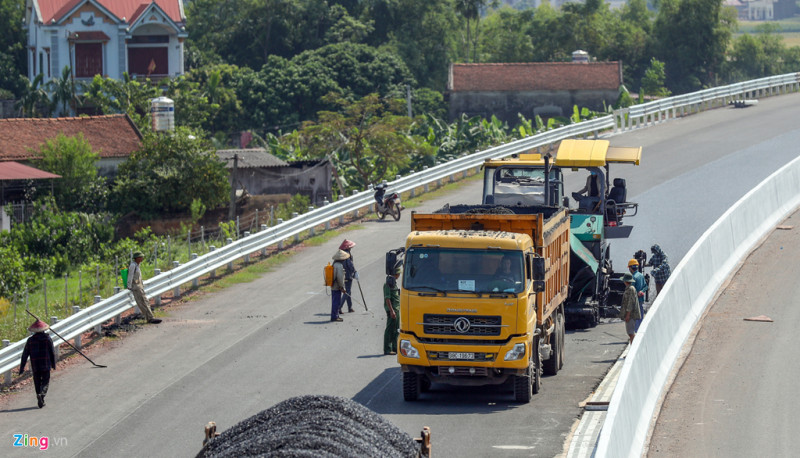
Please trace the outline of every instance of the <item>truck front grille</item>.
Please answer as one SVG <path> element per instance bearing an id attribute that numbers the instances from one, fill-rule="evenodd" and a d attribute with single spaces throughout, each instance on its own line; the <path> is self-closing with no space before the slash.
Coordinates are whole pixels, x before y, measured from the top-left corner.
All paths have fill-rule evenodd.
<path id="1" fill-rule="evenodd" d="M 424 314 L 423 319 L 424 334 L 433 335 L 477 336 L 500 336 L 502 325 L 500 316 L 471 316 Z"/>
<path id="2" fill-rule="evenodd" d="M 465 376 L 484 377 L 488 376 L 488 368 L 482 367 L 474 367 L 458 366 L 452 367 L 453 371 L 454 372 L 450 372 L 451 367 L 439 366 L 435 367 L 436 375 L 447 376 Z"/>

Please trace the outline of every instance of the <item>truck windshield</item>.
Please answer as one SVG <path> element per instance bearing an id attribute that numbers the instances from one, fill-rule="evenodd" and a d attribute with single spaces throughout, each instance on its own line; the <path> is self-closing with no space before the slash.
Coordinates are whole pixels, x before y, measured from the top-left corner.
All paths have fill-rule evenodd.
<path id="1" fill-rule="evenodd" d="M 524 290 L 523 255 L 518 251 L 456 249 L 432 247 L 412 247 L 406 251 L 403 287 L 408 290 L 419 291 L 436 291 L 482 293 L 501 292 L 518 293 Z"/>

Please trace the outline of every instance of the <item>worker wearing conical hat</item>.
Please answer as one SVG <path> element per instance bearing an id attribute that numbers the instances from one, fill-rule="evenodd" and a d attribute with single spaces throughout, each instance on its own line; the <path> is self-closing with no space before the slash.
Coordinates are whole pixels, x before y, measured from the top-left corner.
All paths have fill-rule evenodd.
<path id="1" fill-rule="evenodd" d="M 140 265 L 144 258 L 144 254 L 139 251 L 132 254 L 133 259 L 128 270 L 128 282 L 127 287 L 132 293 L 139 309 L 147 322 L 155 324 L 159 323 L 163 320 L 155 318 L 149 306 L 149 300 L 145 294 Z"/>
<path id="2" fill-rule="evenodd" d="M 22 375 L 29 356 L 31 361 L 31 369 L 39 408 L 45 407 L 45 403 L 44 399 L 49 387 L 50 370 L 56 370 L 55 352 L 52 340 L 46 332 L 49 327 L 46 323 L 38 319 L 27 329 L 34 334 L 27 341 L 22 354 L 19 374 Z"/>

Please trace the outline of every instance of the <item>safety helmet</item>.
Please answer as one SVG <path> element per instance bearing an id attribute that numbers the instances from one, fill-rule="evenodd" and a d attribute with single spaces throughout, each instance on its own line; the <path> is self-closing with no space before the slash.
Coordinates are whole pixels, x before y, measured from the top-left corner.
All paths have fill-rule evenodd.
<path id="1" fill-rule="evenodd" d="M 347 239 L 345 239 L 338 248 L 342 250 L 346 250 L 350 249 L 356 245 L 356 243 Z"/>
<path id="2" fill-rule="evenodd" d="M 639 267 L 639 263 L 637 259 L 631 259 L 628 263 L 628 267 L 635 266 Z"/>

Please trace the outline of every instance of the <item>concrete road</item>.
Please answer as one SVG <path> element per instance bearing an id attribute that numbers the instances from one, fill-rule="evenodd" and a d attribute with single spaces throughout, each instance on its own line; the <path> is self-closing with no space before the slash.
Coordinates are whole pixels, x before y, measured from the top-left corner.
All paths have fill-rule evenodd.
<path id="1" fill-rule="evenodd" d="M 54 372 L 46 409 L 37 409 L 30 388 L 0 401 L 0 437 L 7 437 L 7 446 L 0 441 L 0 454 L 34 453 L 31 449 L 13 448 L 13 433 L 50 437 L 50 452 L 56 456 L 193 456 L 200 448 L 203 424 L 215 420 L 220 430 L 289 397 L 304 394 L 333 394 L 353 399 L 382 414 L 413 436 L 424 426 L 431 426 L 438 456 L 555 456 L 562 452 L 565 439 L 582 411 L 577 404 L 588 396 L 623 349 L 626 339 L 622 323 L 604 323 L 592 330 L 568 333 L 564 369 L 555 377 L 544 378 L 542 390 L 529 405 L 515 404 L 510 390 L 438 387 L 415 403 L 403 403 L 399 370 L 393 358 L 381 355 L 384 315 L 380 304 L 384 251 L 402 245 L 409 227 L 407 214 L 400 222 L 366 220 L 361 227 L 321 246 L 305 249 L 275 270 L 250 283 L 237 285 L 171 309 L 163 324 L 147 327 L 123 340 L 93 351 L 91 358 L 110 367 L 101 370 L 81 361 L 63 372 Z M 698 236 L 748 189 L 794 157 L 791 146 L 800 143 L 800 134 L 795 130 L 800 96 L 791 95 L 762 100 L 757 106 L 741 110 L 725 108 L 612 138 L 613 145 L 644 145 L 643 164 L 639 169 L 626 166 L 612 168 L 612 175 L 628 179 L 629 199 L 640 203 L 641 212 L 628 223 L 637 225 L 630 240 L 612 242 L 615 264 L 622 267 L 634 251 L 658 241 L 676 264 Z M 344 323 L 329 322 L 330 299 L 321 285 L 321 269 L 344 237 L 358 241 L 353 253 L 370 310 L 344 315 Z M 433 210 L 448 202 L 478 202 L 481 184 L 476 181 L 451 195 L 424 201 L 419 211 Z M 580 189 L 584 176 L 572 176 L 567 189 Z"/>
<path id="2" fill-rule="evenodd" d="M 800 405 L 795 395 L 800 374 L 800 361 L 797 357 L 800 339 L 797 329 L 800 313 L 796 298 L 800 296 L 800 287 L 794 267 L 800 257 L 800 214 L 796 213 L 780 224 L 792 228 L 775 230 L 759 248 L 752 253 L 698 325 L 694 341 L 687 344 L 691 349 L 665 399 L 652 436 L 648 457 L 746 457 L 759 456 L 782 457 L 797 456 L 797 446 L 794 442 L 800 431 L 795 415 Z M 772 322 L 744 320 L 761 316 L 767 316 Z"/>

